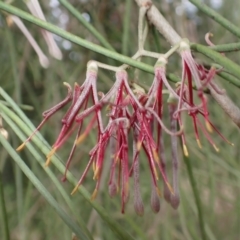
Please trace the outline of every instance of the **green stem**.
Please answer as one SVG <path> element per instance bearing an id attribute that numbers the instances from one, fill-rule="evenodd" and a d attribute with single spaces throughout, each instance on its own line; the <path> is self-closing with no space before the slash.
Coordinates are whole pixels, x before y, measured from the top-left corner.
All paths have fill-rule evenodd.
<path id="1" fill-rule="evenodd" d="M 129 34 L 131 16 L 131 6 L 132 0 L 125 0 L 125 11 L 123 26 L 123 30 L 122 47 L 122 53 L 123 55 L 127 55 L 128 53 Z"/>
<path id="2" fill-rule="evenodd" d="M 239 88 L 240 88 L 240 83 L 239 79 L 238 79 L 231 75 L 225 72 L 220 72 L 216 75 L 218 75 L 225 80 L 228 81 L 228 82 L 233 84 Z"/>
<path id="3" fill-rule="evenodd" d="M 217 22 L 225 28 L 235 35 L 240 38 L 240 29 L 228 20 L 223 17 L 222 16 L 222 15 L 218 13 L 211 8 L 206 5 L 200 1 L 198 0 L 188 0 L 193 4 L 200 10 Z"/>
<path id="4" fill-rule="evenodd" d="M 85 28 L 89 30 L 89 31 L 104 47 L 112 51 L 116 51 L 114 49 L 102 35 L 88 22 L 85 19 L 80 12 L 77 11 L 68 1 L 64 0 L 59 0 L 59 1 L 72 15 L 76 17 Z"/>
<path id="5" fill-rule="evenodd" d="M 25 111 L 32 111 L 34 109 L 33 106 L 28 105 L 24 104 L 18 104 L 19 108 L 20 108 Z M 10 107 L 9 103 L 5 102 L 7 101 L 0 100 L 0 103 L 5 105 L 6 106 Z"/>
<path id="6" fill-rule="evenodd" d="M 4 105 L 0 106 L 0 110 L 5 112 L 21 129 L 24 133 L 28 136 L 33 132 L 35 128 L 32 123 L 21 110 L 12 99 L 8 96 L 4 90 L 0 86 L 0 94 L 5 100 L 11 104 L 12 108 L 15 112 L 11 111 L 7 108 Z M 115 233 L 118 239 L 127 239 L 132 240 L 134 239 L 128 232 L 123 230 L 119 224 L 111 219 L 106 210 L 95 202 L 91 200 L 91 196 L 82 185 L 78 190 L 82 195 L 86 201 L 90 203 L 93 208 L 97 211 L 102 218 Z M 32 140 L 45 156 L 48 154 L 51 148 L 41 134 L 38 131 L 35 136 Z M 52 161 L 59 171 L 64 175 L 65 169 L 65 165 L 56 157 L 58 156 L 53 156 Z M 67 178 L 75 187 L 78 182 L 76 178 L 69 172 L 67 174 Z M 21 117 L 23 121 L 18 118 Z"/>
<path id="7" fill-rule="evenodd" d="M 237 78 L 239 78 L 240 74 L 240 70 L 239 65 L 227 58 L 223 56 L 219 53 L 209 48 L 209 47 L 198 44 L 191 44 L 191 49 L 203 54 L 211 59 L 216 63 L 224 67 L 224 70 L 228 72 Z"/>
<path id="8" fill-rule="evenodd" d="M 8 4 L 1 2 L 0 3 L 0 9 L 4 10 L 12 14 L 24 19 L 37 25 L 43 28 L 64 38 L 70 41 L 88 49 L 106 56 L 116 60 L 120 62 L 140 69 L 147 72 L 152 73 L 154 72 L 154 68 L 151 66 L 138 61 L 134 60 L 131 58 L 112 51 L 106 49 L 96 44 L 94 44 L 77 36 L 65 31 L 54 25 L 37 18 L 28 13 L 21 10 Z"/>
<path id="9" fill-rule="evenodd" d="M 213 50 L 219 52 L 228 52 L 239 51 L 240 49 L 240 42 L 236 43 L 223 44 L 210 47 Z"/>
<path id="10" fill-rule="evenodd" d="M 3 146 L 7 151 L 12 158 L 32 183 L 44 197 L 55 210 L 63 220 L 69 227 L 79 238 L 84 239 L 88 239 L 86 235 L 81 231 L 79 227 L 62 209 L 58 203 L 52 196 L 39 180 L 28 167 L 25 163 L 19 156 L 16 152 L 4 137 L 0 134 L 0 141 Z"/>
<path id="11" fill-rule="evenodd" d="M 24 239 L 26 237 L 25 234 L 25 225 L 27 224 L 24 224 L 25 220 L 23 216 L 23 210 L 22 208 L 24 199 L 23 192 L 23 175 L 21 169 L 17 166 L 19 165 L 15 165 L 15 176 L 16 194 L 17 208 L 17 212 L 18 222 L 20 230 L 20 239 Z M 21 104 L 21 84 L 18 73 L 17 58 L 15 49 L 14 40 L 12 34 L 12 32 L 8 29 L 10 28 L 5 28 L 5 31 L 9 46 L 9 53 L 11 61 L 11 69 L 12 69 L 15 88 L 14 93 L 17 104 Z M 12 141 L 15 142 L 19 140 L 15 139 Z"/>
<path id="12" fill-rule="evenodd" d="M 190 182 L 193 192 L 195 200 L 196 206 L 197 206 L 199 222 L 200 230 L 202 238 L 202 240 L 207 240 L 206 235 L 204 227 L 204 221 L 203 216 L 201 203 L 198 191 L 196 182 L 193 174 L 191 162 L 191 159 L 190 159 L 183 154 L 183 158 L 187 168 L 187 170 L 189 177 Z"/>
<path id="13" fill-rule="evenodd" d="M 97 52 L 125 64 L 138 68 L 142 70 L 153 74 L 154 68 L 149 65 L 135 60 L 131 58 L 115 52 L 106 49 L 74 35 L 59 28 L 54 25 L 41 20 L 19 9 L 2 2 L 0 2 L 0 8 L 10 13 L 20 17 L 37 25 L 64 38 L 75 43 L 93 51 Z M 226 71 L 233 75 L 237 77 L 240 76 L 240 70 L 238 65 L 214 51 L 207 47 L 197 44 L 192 44 L 191 47 L 195 50 L 200 52 L 209 57 L 224 67 Z"/>
<path id="14" fill-rule="evenodd" d="M 33 157 L 36 161 L 35 164 L 37 161 L 44 170 L 52 181 L 58 191 L 65 201 L 67 205 L 70 209 L 75 219 L 78 219 L 78 222 L 83 231 L 88 237 L 88 238 L 92 240 L 92 237 L 90 232 L 89 232 L 83 219 L 77 216 L 73 203 L 68 193 L 65 191 L 63 186 L 56 175 L 54 174 L 50 168 L 45 168 L 45 160 L 36 150 L 33 146 L 29 144 L 27 147 L 30 153 L 31 153 Z M 3 119 L 7 122 L 9 126 L 19 138 L 22 141 L 24 141 L 26 137 L 25 136 L 18 127 L 18 126 L 14 124 L 13 120 L 7 115 L 3 112 L 2 113 Z M 30 205 L 29 204 L 30 199 L 28 197 L 28 190 L 25 195 L 26 199 L 23 209 L 27 209 L 25 208 Z M 33 168 L 31 165 L 31 169 L 33 172 Z M 7 111 L 11 112 L 10 110 Z M 2 108 L 1 105 L 0 108 Z"/>
<path id="15" fill-rule="evenodd" d="M 0 170 L 0 204 L 2 215 L 2 222 L 3 234 L 3 238 L 6 240 L 10 240 L 10 235 L 8 223 L 8 219 L 6 209 L 6 205 L 5 203 L 4 192 L 2 178 L 2 173 Z"/>

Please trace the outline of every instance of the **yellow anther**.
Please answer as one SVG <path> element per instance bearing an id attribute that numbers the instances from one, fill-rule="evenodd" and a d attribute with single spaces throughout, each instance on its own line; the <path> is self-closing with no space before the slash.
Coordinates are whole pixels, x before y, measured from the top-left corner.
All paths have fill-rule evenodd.
<path id="1" fill-rule="evenodd" d="M 71 88 L 71 85 L 69 83 L 65 82 L 63 82 L 63 85 L 69 88 Z"/>
<path id="2" fill-rule="evenodd" d="M 74 86 L 78 86 L 80 85 L 76 82 L 75 81 Z M 67 85 L 67 83 L 66 85 L 64 81 L 64 85 L 68 86 Z"/>
<path id="3" fill-rule="evenodd" d="M 96 163 L 94 161 L 92 164 L 93 172 L 97 171 L 96 170 Z"/>
<path id="4" fill-rule="evenodd" d="M 189 156 L 188 152 L 187 147 L 184 143 L 183 145 L 183 151 L 185 156 L 188 157 Z"/>
<path id="5" fill-rule="evenodd" d="M 100 169 L 97 165 L 95 168 L 93 179 L 94 180 L 98 180 L 100 171 Z"/>
<path id="6" fill-rule="evenodd" d="M 115 155 L 114 159 L 115 157 L 114 162 L 115 164 L 119 164 L 120 161 L 119 154 L 115 154 Z"/>
<path id="7" fill-rule="evenodd" d="M 213 146 L 216 152 L 219 152 L 219 148 L 217 148 L 217 147 L 214 143 Z"/>
<path id="8" fill-rule="evenodd" d="M 166 184 L 171 193 L 174 195 L 174 192 L 172 187 L 167 181 Z"/>
<path id="9" fill-rule="evenodd" d="M 95 189 L 91 197 L 91 201 L 92 201 L 96 198 L 98 191 L 99 190 Z"/>
<path id="10" fill-rule="evenodd" d="M 110 104 L 106 106 L 106 111 L 110 111 L 112 107 Z"/>
<path id="11" fill-rule="evenodd" d="M 127 194 L 129 191 L 129 183 L 127 181 L 124 185 L 124 189 Z"/>
<path id="12" fill-rule="evenodd" d="M 202 147 L 201 143 L 199 139 L 196 139 L 197 143 L 199 148 L 202 149 Z"/>
<path id="13" fill-rule="evenodd" d="M 161 162 L 160 161 L 160 159 L 157 151 L 155 150 L 153 150 L 153 155 L 154 159 L 156 162 L 157 163 Z"/>
<path id="14" fill-rule="evenodd" d="M 22 143 L 16 150 L 16 151 L 20 151 L 25 147 L 26 143 L 27 142 Z"/>
<path id="15" fill-rule="evenodd" d="M 71 194 L 72 195 L 76 193 L 80 185 L 78 184 L 77 184 L 72 191 Z"/>
<path id="16" fill-rule="evenodd" d="M 7 16 L 6 20 L 7 22 L 7 24 L 10 28 L 12 26 L 14 22 L 13 21 L 11 17 L 12 16 Z"/>
<path id="17" fill-rule="evenodd" d="M 156 191 L 159 197 L 163 197 L 162 196 L 160 189 L 159 190 L 158 186 L 156 186 Z"/>
<path id="18" fill-rule="evenodd" d="M 158 173 L 156 167 L 153 167 L 153 170 L 156 180 L 160 180 L 159 179 Z"/>
<path id="19" fill-rule="evenodd" d="M 136 147 L 138 152 L 139 151 L 140 151 L 142 145 L 142 141 L 138 141 Z"/>
<path id="20" fill-rule="evenodd" d="M 81 134 L 77 140 L 75 142 L 76 145 L 80 144 L 85 138 L 87 135 L 88 134 L 84 133 L 82 134 Z"/>
<path id="21" fill-rule="evenodd" d="M 49 165 L 51 161 L 52 156 L 54 155 L 57 149 L 58 148 L 53 148 L 47 155 L 47 159 L 45 163 L 45 167 L 49 166 Z"/>
<path id="22" fill-rule="evenodd" d="M 206 129 L 207 127 L 208 132 L 212 133 L 213 131 L 211 124 L 207 121 L 205 121 Z"/>

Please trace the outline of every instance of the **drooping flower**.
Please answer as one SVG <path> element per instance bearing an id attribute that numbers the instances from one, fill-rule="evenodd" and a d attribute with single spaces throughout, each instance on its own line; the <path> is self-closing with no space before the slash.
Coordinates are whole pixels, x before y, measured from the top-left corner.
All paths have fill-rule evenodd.
<path id="1" fill-rule="evenodd" d="M 109 149 L 111 162 L 108 185 L 109 193 L 111 197 L 120 192 L 121 196 L 121 210 L 123 214 L 129 198 L 129 179 L 133 175 L 134 189 L 134 208 L 137 214 L 143 215 L 144 208 L 139 181 L 140 177 L 141 162 L 139 158 L 140 150 L 145 153 L 151 176 L 150 182 L 151 188 L 151 207 L 154 212 L 160 211 L 160 194 L 159 180 L 162 179 L 164 198 L 171 204 L 173 208 L 177 208 L 180 202 L 178 183 L 178 173 L 179 165 L 177 141 L 180 135 L 185 155 L 188 155 L 182 118 L 182 114 L 186 113 L 192 118 L 196 139 L 200 147 L 198 128 L 200 128 L 213 147 L 218 150 L 211 138 L 205 126 L 200 122 L 200 116 L 222 137 L 221 135 L 210 121 L 208 115 L 206 98 L 203 92 L 203 88 L 212 82 L 215 70 L 207 71 L 195 63 L 190 53 L 186 51 L 183 55 L 183 73 L 181 82 L 174 89 L 169 83 L 166 77 L 166 69 L 167 59 L 162 55 L 158 60 L 154 69 L 154 79 L 148 91 L 135 87 L 131 88 L 128 81 L 127 72 L 120 68 L 116 73 L 116 81 L 106 94 L 97 92 L 97 77 L 98 67 L 96 62 L 92 61 L 88 63 L 86 78 L 82 85 L 75 84 L 73 91 L 67 83 L 68 95 L 64 100 L 44 113 L 43 120 L 34 132 L 18 149 L 22 148 L 52 115 L 64 106 L 71 102 L 70 106 L 62 119 L 62 128 L 47 158 L 46 165 L 50 163 L 51 158 L 55 153 L 76 130 L 76 136 L 75 141 L 69 155 L 63 180 L 67 179 L 66 175 L 76 148 L 97 124 L 97 140 L 95 145 L 89 152 L 90 158 L 88 163 L 72 193 L 73 195 L 83 182 L 91 167 L 93 168 L 93 179 L 97 182 L 91 199 L 96 197 L 99 189 L 103 167 L 107 158 L 106 153 Z M 166 169 L 166 160 L 163 136 L 164 131 L 171 137 L 172 179 L 169 181 Z M 163 108 L 168 108 L 170 128 L 165 125 L 163 119 Z M 107 123 L 105 127 L 102 120 L 103 107 L 108 106 Z M 196 105 L 194 96 L 193 83 L 196 78 L 197 94 L 201 101 Z M 133 153 L 131 157 L 129 153 L 130 146 L 129 135 L 132 135 Z M 169 95 L 169 101 L 165 103 L 163 96 L 166 91 Z M 87 117 L 91 118 L 84 130 L 83 123 Z M 92 98 L 91 104 L 89 98 Z"/>

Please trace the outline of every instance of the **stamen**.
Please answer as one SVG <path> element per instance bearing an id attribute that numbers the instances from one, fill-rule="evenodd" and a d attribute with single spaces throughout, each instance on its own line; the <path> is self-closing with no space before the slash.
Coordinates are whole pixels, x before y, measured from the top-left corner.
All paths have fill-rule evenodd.
<path id="1" fill-rule="evenodd" d="M 47 159 L 45 165 L 45 167 L 49 166 L 49 165 L 51 161 L 52 156 L 54 155 L 57 149 L 55 146 L 47 155 Z"/>
<path id="2" fill-rule="evenodd" d="M 155 166 L 153 166 L 153 170 L 155 177 L 158 182 L 159 178 L 157 170 Z"/>
<path id="3" fill-rule="evenodd" d="M 25 147 L 26 143 L 30 141 L 35 134 L 39 131 L 49 117 L 47 117 L 42 120 L 42 121 L 39 125 L 27 139 L 16 149 L 16 151 L 20 151 Z"/>
<path id="4" fill-rule="evenodd" d="M 214 143 L 213 146 L 216 152 L 219 152 L 219 147 L 218 149 Z"/>
<path id="5" fill-rule="evenodd" d="M 96 196 L 97 196 L 98 190 L 97 191 L 96 187 L 91 197 L 91 201 L 95 200 Z"/>
<path id="6" fill-rule="evenodd" d="M 188 157 L 189 155 L 187 147 L 184 143 L 183 146 L 183 151 L 185 156 Z"/>
<path id="7" fill-rule="evenodd" d="M 210 123 L 206 120 L 205 119 L 205 124 L 206 128 L 208 131 L 208 132 L 212 133 L 213 131 L 213 130 Z"/>
<path id="8" fill-rule="evenodd" d="M 83 132 L 76 141 L 75 144 L 78 145 L 83 141 L 88 134 L 92 128 L 94 123 L 95 123 L 96 117 L 97 119 L 96 115 L 94 115 L 87 127 L 85 131 L 84 130 L 84 134 Z"/>
<path id="9" fill-rule="evenodd" d="M 172 187 L 169 182 L 166 182 L 166 184 L 172 195 L 173 194 L 174 196 L 174 192 Z"/>
<path id="10" fill-rule="evenodd" d="M 94 173 L 96 170 L 96 162 L 94 161 L 92 165 L 93 171 Z"/>
<path id="11" fill-rule="evenodd" d="M 160 164 L 159 163 L 161 162 L 159 156 L 158 157 L 158 152 L 154 149 L 153 150 L 154 161 L 155 159 L 156 163 Z"/>
<path id="12" fill-rule="evenodd" d="M 82 183 L 89 170 L 91 165 L 94 161 L 94 157 L 92 156 L 89 161 L 80 179 L 75 187 L 71 193 L 72 196 L 77 190 Z"/>
<path id="13" fill-rule="evenodd" d="M 21 151 L 25 146 L 26 145 L 26 141 L 22 143 L 16 150 L 17 151 Z"/>
<path id="14" fill-rule="evenodd" d="M 201 143 L 199 139 L 196 139 L 198 145 L 201 150 L 202 148 L 202 147 Z"/>
<path id="15" fill-rule="evenodd" d="M 94 173 L 93 180 L 98 180 L 100 172 L 100 168 L 101 167 L 97 166 L 96 165 Z"/>
<path id="16" fill-rule="evenodd" d="M 84 131 L 83 135 L 82 133 L 75 142 L 75 143 L 73 144 L 78 145 L 81 143 L 82 143 L 82 142 L 85 138 L 87 135 Z"/>
<path id="17" fill-rule="evenodd" d="M 159 197 L 162 197 L 162 194 L 158 186 L 156 186 L 156 191 Z"/>
<path id="18" fill-rule="evenodd" d="M 77 191 L 79 187 L 79 184 L 77 184 L 74 188 L 71 193 L 71 195 L 74 195 Z"/>

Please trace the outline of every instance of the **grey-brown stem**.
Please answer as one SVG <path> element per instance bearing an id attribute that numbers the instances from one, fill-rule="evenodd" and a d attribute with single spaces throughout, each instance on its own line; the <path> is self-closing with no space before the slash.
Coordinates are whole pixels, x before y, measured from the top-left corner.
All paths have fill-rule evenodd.
<path id="1" fill-rule="evenodd" d="M 240 128 L 240 110 L 227 95 L 226 93 L 220 94 L 216 92 L 214 88 L 210 85 L 208 87 L 212 96 L 215 100 L 229 117 L 230 117 L 235 124 Z"/>

